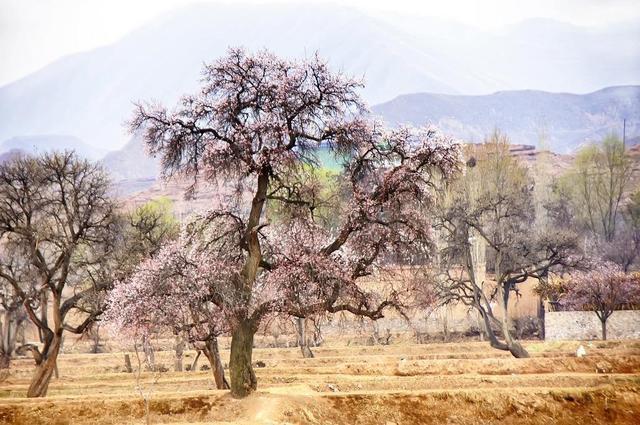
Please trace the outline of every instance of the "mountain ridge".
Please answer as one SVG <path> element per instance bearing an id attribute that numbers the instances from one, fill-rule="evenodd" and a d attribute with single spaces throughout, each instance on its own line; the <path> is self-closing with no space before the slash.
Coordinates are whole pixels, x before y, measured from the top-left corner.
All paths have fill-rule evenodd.
<path id="1" fill-rule="evenodd" d="M 399 96 L 390 101 L 372 107 L 372 111 L 383 118 L 388 124 L 397 125 L 405 123 L 415 125 L 434 124 L 444 132 L 468 142 L 480 142 L 496 128 L 506 133 L 514 143 L 534 145 L 545 142 L 553 152 L 569 153 L 582 144 L 597 141 L 612 132 L 622 136 L 623 119 L 626 119 L 626 131 L 629 138 L 640 135 L 640 86 L 634 85 L 608 87 L 587 94 L 557 93 L 535 90 L 500 91 L 486 95 L 456 95 L 425 93 L 417 93 Z"/>
<path id="2" fill-rule="evenodd" d="M 496 128 L 506 133 L 514 144 L 537 146 L 544 137 L 543 146 L 557 153 L 567 153 L 586 142 L 595 141 L 613 131 L 621 135 L 622 117 L 620 111 L 627 107 L 625 115 L 632 116 L 627 121 L 627 141 L 630 146 L 640 141 L 640 126 L 637 118 L 640 114 L 640 86 L 629 85 L 603 88 L 586 94 L 566 93 L 556 93 L 534 90 L 499 91 L 485 95 L 451 95 L 439 93 L 416 93 L 398 96 L 388 102 L 372 106 L 372 111 L 392 126 L 404 123 L 415 125 L 434 124 L 446 133 L 469 142 L 480 142 Z M 135 180 L 155 179 L 159 174 L 159 163 L 146 154 L 141 140 L 131 136 L 129 140 L 121 149 L 108 152 L 100 160 L 111 173 L 115 181 L 127 181 L 136 186 Z M 42 150 L 77 148 L 79 154 L 95 159 L 100 156 L 80 140 L 71 136 L 35 136 L 12 138 L 0 144 L 0 152 L 16 149 L 33 152 L 33 146 L 27 149 L 19 142 L 23 140 L 34 146 L 39 138 L 44 138 L 48 143 Z M 559 116 L 564 128 L 543 125 L 545 120 L 536 118 L 534 99 L 541 96 L 554 99 L 555 108 L 565 110 Z M 507 101 L 515 97 L 527 108 L 515 108 Z M 567 99 L 578 107 L 569 110 L 564 103 Z M 590 121 L 596 120 L 597 127 L 584 125 Z M 556 116 L 554 110 L 544 110 L 551 116 Z M 490 107 L 477 101 L 489 100 Z M 487 111 L 491 111 L 495 114 L 487 118 Z M 592 104 L 583 102 L 585 98 L 590 99 Z M 507 104 L 498 108 L 501 102 Z M 57 145 L 51 145 L 57 139 Z"/>
<path id="3" fill-rule="evenodd" d="M 633 27 L 602 33 L 557 23 L 549 26 L 548 36 L 559 38 L 553 43 L 535 43 L 539 31 L 531 24 L 507 29 L 504 34 L 489 34 L 458 24 L 439 24 L 427 18 L 416 20 L 410 28 L 366 15 L 354 9 L 341 7 L 328 8 L 317 5 L 217 5 L 195 4 L 157 18 L 108 45 L 64 57 L 28 76 L 0 88 L 0 140 L 27 134 L 68 133 L 94 146 L 111 150 L 122 147 L 129 139 L 122 124 L 131 115 L 133 101 L 154 99 L 172 105 L 179 96 L 197 89 L 201 65 L 223 55 L 228 46 L 244 45 L 250 51 L 266 47 L 284 57 L 301 57 L 316 51 L 329 60 L 331 67 L 367 79 L 363 95 L 371 105 L 386 101 L 402 93 L 430 92 L 478 94 L 522 87 L 554 89 L 560 87 L 569 92 L 582 92 L 579 88 L 611 85 L 621 82 L 640 83 L 640 63 L 632 53 L 634 45 L 631 41 L 638 31 Z M 601 60 L 604 51 L 608 60 Z"/>
<path id="4" fill-rule="evenodd" d="M 89 159 L 96 160 L 107 154 L 107 152 L 88 145 L 78 138 L 70 135 L 62 134 L 38 134 L 34 135 L 17 136 L 0 142 L 0 153 L 15 151 L 32 154 L 52 151 L 55 150 L 73 150 L 79 155 Z"/>

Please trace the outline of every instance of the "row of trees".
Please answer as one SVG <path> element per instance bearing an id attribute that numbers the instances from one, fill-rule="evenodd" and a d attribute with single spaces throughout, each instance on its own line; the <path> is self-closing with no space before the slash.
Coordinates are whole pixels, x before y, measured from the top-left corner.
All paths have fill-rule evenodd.
<path id="1" fill-rule="evenodd" d="M 223 333 L 231 335 L 230 387 L 234 396 L 245 396 L 257 386 L 252 364 L 253 338 L 261 323 L 271 315 L 289 315 L 299 318 L 345 311 L 374 319 L 381 318 L 385 308 L 402 308 L 408 288 L 390 285 L 373 291 L 359 284 L 362 279 L 392 261 L 407 261 L 427 254 L 432 246 L 429 218 L 436 186 L 453 175 L 459 163 L 459 146 L 433 130 L 385 130 L 365 117 L 365 108 L 355 91 L 361 84 L 344 76 L 332 74 L 318 57 L 301 63 L 285 61 L 267 53 L 247 56 L 242 50 L 231 50 L 228 56 L 205 68 L 206 85 L 198 96 L 184 98 L 176 111 L 170 113 L 162 108 L 140 107 L 132 123 L 133 130 L 143 132 L 151 151 L 161 156 L 165 172 L 225 182 L 238 196 L 223 200 L 222 207 L 188 223 L 174 238 L 162 217 L 123 216 L 109 195 L 109 182 L 101 168 L 70 153 L 20 157 L 0 166 L 2 265 L 0 277 L 9 299 L 18 300 L 41 335 L 41 346 L 31 346 L 37 366 L 27 396 L 45 396 L 59 354 L 64 332 L 82 333 L 103 315 L 120 333 L 148 338 L 152 333 L 168 329 L 205 342 L 213 362 L 219 364 L 215 337 Z M 330 208 L 320 174 L 313 171 L 321 145 L 348 163 L 338 185 L 341 202 Z M 222 389 L 226 382 L 221 367 L 216 367 L 216 381 Z M 320 218 L 332 207 L 335 221 Z"/>
<path id="2" fill-rule="evenodd" d="M 593 268 L 593 258 L 619 262 L 624 277 L 638 260 L 618 244 L 638 244 L 639 207 L 636 196 L 626 201 L 630 175 L 628 157 L 613 139 L 580 154 L 573 169 L 567 175 L 540 185 L 541 179 L 510 155 L 507 137 L 496 133 L 484 145 L 464 147 L 431 128 L 385 128 L 370 119 L 357 93 L 361 83 L 331 71 L 317 57 L 301 62 L 286 61 L 266 52 L 251 54 L 233 48 L 228 55 L 205 67 L 202 90 L 196 95 L 183 97 L 173 110 L 151 104 L 139 105 L 130 124 L 133 132 L 142 135 L 151 153 L 160 157 L 165 176 L 187 176 L 195 182 L 186 195 L 195 194 L 196 182 L 202 179 L 225 187 L 231 195 L 219 198 L 219 207 L 179 225 L 164 202 L 156 202 L 125 214 L 109 196 L 109 182 L 102 168 L 67 153 L 18 158 L 0 166 L 0 285 L 3 311 L 14 316 L 1 324 L 18 323 L 22 310 L 40 332 L 41 346 L 31 346 L 37 366 L 28 396 L 45 396 L 65 332 L 82 333 L 98 320 L 105 320 L 117 334 L 145 341 L 166 332 L 200 343 L 211 364 L 217 388 L 230 388 L 233 395 L 242 398 L 257 388 L 252 362 L 253 337 L 271 317 L 292 317 L 304 326 L 305 319 L 343 311 L 377 320 L 390 308 L 400 311 L 461 302 L 478 312 L 492 346 L 522 358 L 529 355 L 512 334 L 508 311 L 509 301 L 526 279 L 538 279 L 541 292 L 565 301 L 578 285 L 565 285 L 557 292 L 550 277 Z M 231 335 L 230 380 L 225 377 L 216 339 L 221 335 Z M 318 169 L 320 149 L 343 164 L 339 175 Z M 412 266 L 412 277 L 381 279 L 377 284 L 363 283 L 371 276 L 391 276 L 398 266 Z M 479 268 L 479 257 L 486 257 L 491 280 Z M 8 357 L 14 347 L 4 343 L 4 330 L 2 348 Z M 574 306 L 591 307 L 584 298 Z M 633 290 L 623 296 L 628 303 Z"/>
<path id="3" fill-rule="evenodd" d="M 603 338 L 606 338 L 606 321 L 615 309 L 637 306 L 640 301 L 640 284 L 636 275 L 628 273 L 637 266 L 640 238 L 638 193 L 630 193 L 632 170 L 631 161 L 621 141 L 613 136 L 606 138 L 602 143 L 587 146 L 579 151 L 571 168 L 562 174 L 554 175 L 547 153 L 542 153 L 533 167 L 527 167 L 511 154 L 507 137 L 496 131 L 484 144 L 466 147 L 467 168 L 464 173 L 447 187 L 437 214 L 437 227 L 441 243 L 439 263 L 440 274 L 435 280 L 437 304 L 463 303 L 478 312 L 484 325 L 484 331 L 493 347 L 510 351 L 515 357 L 526 357 L 529 353 L 513 338 L 508 310 L 510 297 L 519 294 L 518 285 L 529 279 L 537 280 L 537 293 L 553 302 L 555 308 L 594 310 L 602 322 Z M 479 270 L 479 255 L 483 258 L 492 279 L 485 279 L 485 270 Z"/>
<path id="4" fill-rule="evenodd" d="M 640 277 L 638 273 L 640 256 L 640 189 L 634 181 L 634 164 L 622 140 L 611 134 L 599 143 L 585 146 L 579 150 L 570 169 L 552 182 L 549 196 L 544 200 L 550 219 L 556 227 L 569 229 L 578 235 L 585 258 L 580 268 L 569 275 L 543 280 L 537 291 L 551 301 L 553 308 L 587 310 L 594 311 L 601 322 L 603 340 L 607 338 L 607 320 L 615 310 L 626 308 L 637 308 L 640 304 Z"/>

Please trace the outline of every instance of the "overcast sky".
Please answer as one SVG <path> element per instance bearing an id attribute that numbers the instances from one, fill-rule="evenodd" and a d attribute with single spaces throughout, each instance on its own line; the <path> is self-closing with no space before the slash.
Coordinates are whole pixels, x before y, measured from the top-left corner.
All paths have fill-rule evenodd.
<path id="1" fill-rule="evenodd" d="M 127 33 L 158 16 L 197 0 L 0 0 L 0 86 L 22 77 L 65 55 L 94 48 L 115 41 Z M 607 26 L 622 22 L 640 19 L 640 0 L 538 0 L 534 1 L 508 0 L 345 0 L 341 1 L 315 0 L 280 0 L 280 2 L 301 3 L 312 1 L 349 5 L 375 16 L 391 20 L 401 20 L 403 15 L 435 17 L 478 27 L 491 31 L 529 18 L 544 17 L 585 26 Z M 244 3 L 270 3 L 274 0 L 245 0 Z"/>

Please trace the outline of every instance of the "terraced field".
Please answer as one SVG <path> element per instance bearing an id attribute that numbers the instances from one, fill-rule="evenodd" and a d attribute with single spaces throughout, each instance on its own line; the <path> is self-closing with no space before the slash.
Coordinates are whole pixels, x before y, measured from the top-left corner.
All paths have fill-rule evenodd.
<path id="1" fill-rule="evenodd" d="M 27 359 L 15 361 L 9 377 L 0 383 L 0 424 L 72 424 L 210 423 L 271 424 L 277 423 L 344 424 L 539 424 L 640 423 L 640 342 L 596 342 L 585 344 L 587 357 L 575 358 L 576 342 L 550 343 L 530 342 L 527 346 L 533 358 L 518 360 L 478 342 L 421 345 L 407 344 L 384 346 L 345 346 L 338 343 L 315 349 L 315 359 L 302 359 L 298 349 L 254 349 L 260 390 L 245 400 L 234 400 L 227 392 L 214 389 L 209 371 L 144 373 L 136 380 L 137 373 L 123 372 L 123 354 L 62 354 L 59 365 L 60 378 L 53 381 L 47 399 L 35 400 L 23 398 L 33 364 Z M 157 352 L 157 364 L 173 365 L 173 352 Z M 190 352 L 185 364 L 195 355 Z"/>

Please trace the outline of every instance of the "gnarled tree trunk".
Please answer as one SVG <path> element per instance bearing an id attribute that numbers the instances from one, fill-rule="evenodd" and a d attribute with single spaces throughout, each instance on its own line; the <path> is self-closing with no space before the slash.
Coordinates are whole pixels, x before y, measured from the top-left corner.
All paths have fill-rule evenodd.
<path id="1" fill-rule="evenodd" d="M 503 320 L 502 328 L 503 332 L 505 341 L 509 351 L 515 358 L 529 358 L 530 356 L 526 349 L 515 339 L 513 337 L 509 329 L 509 321 L 505 313 Z"/>
<path id="2" fill-rule="evenodd" d="M 485 311 L 481 308 L 479 308 L 480 315 L 483 320 L 484 329 L 488 339 L 491 347 L 497 349 L 505 351 L 509 349 L 506 344 L 498 340 L 492 327 L 491 328 L 491 323 L 489 313 Z"/>
<path id="3" fill-rule="evenodd" d="M 255 330 L 252 321 L 246 320 L 239 323 L 232 334 L 230 358 L 231 393 L 233 397 L 241 398 L 246 396 L 257 389 L 257 380 L 252 365 L 252 353 Z"/>
<path id="4" fill-rule="evenodd" d="M 516 358 L 529 358 L 530 356 L 527 350 L 516 340 L 511 336 L 510 332 L 507 328 L 504 332 L 507 343 L 508 348 L 511 354 Z"/>
<path id="5" fill-rule="evenodd" d="M 515 358 L 528 358 L 529 354 L 519 342 L 512 337 L 508 328 L 509 324 L 506 307 L 504 309 L 502 320 L 496 319 L 489 307 L 485 310 L 478 300 L 476 308 L 480 314 L 485 332 L 492 348 L 510 352 Z M 503 332 L 505 342 L 500 341 L 493 330 L 492 323 Z M 508 303 L 508 296 L 503 298 L 503 300 Z"/>
<path id="6" fill-rule="evenodd" d="M 221 360 L 218 345 L 217 338 L 213 337 L 205 342 L 205 345 L 203 351 L 209 361 L 214 377 L 217 389 L 229 389 L 230 387 L 225 377 L 223 364 Z"/>
<path id="7" fill-rule="evenodd" d="M 37 365 L 29 387 L 27 393 L 27 397 L 44 397 L 47 393 L 49 384 L 57 366 L 57 359 L 62 343 L 62 330 L 56 334 L 55 334 L 46 352 L 42 354 L 41 358 L 36 358 Z"/>
<path id="8" fill-rule="evenodd" d="M 505 341 L 509 351 L 516 358 L 529 358 L 530 356 L 524 347 L 511 335 L 510 328 L 510 322 L 508 313 L 509 289 L 508 287 L 501 286 L 503 306 L 502 329 Z"/>
<path id="9" fill-rule="evenodd" d="M 253 200 L 246 226 L 245 238 L 248 250 L 247 258 L 241 272 L 241 278 L 237 283 L 238 297 L 246 303 L 245 308 L 250 305 L 254 283 L 262 260 L 262 254 L 258 232 L 260 225 L 260 220 L 267 195 L 269 180 L 269 172 L 265 167 L 258 176 L 257 187 Z M 252 365 L 252 354 L 254 334 L 257 330 L 257 322 L 246 316 L 240 316 L 232 334 L 230 357 L 231 393 L 233 397 L 241 398 L 246 396 L 257 389 L 257 380 Z"/>

